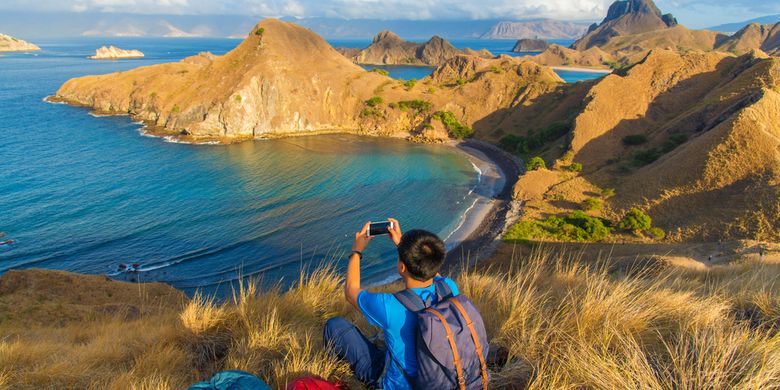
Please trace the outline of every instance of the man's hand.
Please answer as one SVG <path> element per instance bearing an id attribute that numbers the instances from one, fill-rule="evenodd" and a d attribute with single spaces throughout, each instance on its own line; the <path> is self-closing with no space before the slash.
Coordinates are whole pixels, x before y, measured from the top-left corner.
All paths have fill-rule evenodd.
<path id="1" fill-rule="evenodd" d="M 365 248 L 366 248 L 368 244 L 373 238 L 368 236 L 367 233 L 370 226 L 371 222 L 367 222 L 359 232 L 355 233 L 355 239 L 352 248 L 353 251 L 363 252 Z"/>
<path id="2" fill-rule="evenodd" d="M 387 218 L 392 223 L 392 227 L 388 227 L 389 237 L 397 247 L 401 241 L 402 233 L 400 225 L 397 219 L 393 218 Z"/>

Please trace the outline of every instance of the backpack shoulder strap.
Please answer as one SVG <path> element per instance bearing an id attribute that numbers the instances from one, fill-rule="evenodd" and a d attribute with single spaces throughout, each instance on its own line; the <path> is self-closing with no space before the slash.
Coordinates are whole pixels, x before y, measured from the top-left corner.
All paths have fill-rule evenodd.
<path id="1" fill-rule="evenodd" d="M 447 282 L 443 279 L 439 279 L 434 282 L 437 296 L 439 303 L 449 298 L 454 296 L 452 290 Z"/>
<path id="2" fill-rule="evenodd" d="M 412 291 L 408 289 L 403 290 L 393 294 L 398 301 L 407 309 L 413 312 L 420 312 L 426 308 L 425 302 L 416 294 Z"/>
<path id="3" fill-rule="evenodd" d="M 452 299 L 451 302 L 464 319 L 471 335 L 480 364 L 480 370 L 482 379 L 483 389 L 487 390 L 489 379 L 486 363 L 482 353 L 482 346 L 476 331 L 473 325 L 473 321 L 463 306 L 458 299 Z"/>

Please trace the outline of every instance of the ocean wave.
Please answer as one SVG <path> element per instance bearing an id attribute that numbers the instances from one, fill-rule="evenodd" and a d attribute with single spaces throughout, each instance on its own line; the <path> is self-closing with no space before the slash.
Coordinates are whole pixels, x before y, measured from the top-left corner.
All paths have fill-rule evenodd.
<path id="1" fill-rule="evenodd" d="M 200 142 L 184 141 L 175 136 L 171 135 L 156 135 L 149 132 L 147 126 L 143 125 L 142 127 L 138 129 L 139 134 L 145 137 L 162 139 L 163 142 L 179 144 L 194 145 L 220 145 L 221 143 L 217 141 L 202 141 Z M 139 124 L 143 124 L 143 122 L 133 122 Z"/>

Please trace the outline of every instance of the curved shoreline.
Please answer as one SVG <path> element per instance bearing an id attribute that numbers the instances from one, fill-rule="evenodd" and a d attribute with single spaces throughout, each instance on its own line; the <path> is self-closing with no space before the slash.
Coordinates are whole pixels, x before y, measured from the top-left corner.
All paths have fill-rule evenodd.
<path id="1" fill-rule="evenodd" d="M 482 179 L 474 191 L 478 196 L 474 205 L 464 214 L 462 223 L 447 241 L 447 255 L 443 271 L 452 274 L 458 272 L 461 268 L 469 266 L 490 255 L 495 249 L 502 233 L 512 218 L 512 191 L 521 171 L 518 159 L 493 145 L 478 140 L 467 140 L 456 143 L 455 147 L 463 152 L 482 172 Z"/>

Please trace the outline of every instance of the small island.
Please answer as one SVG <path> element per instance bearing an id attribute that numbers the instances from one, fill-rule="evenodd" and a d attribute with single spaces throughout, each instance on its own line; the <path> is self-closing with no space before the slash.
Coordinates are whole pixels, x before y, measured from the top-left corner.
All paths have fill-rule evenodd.
<path id="1" fill-rule="evenodd" d="M 16 52 L 37 51 L 41 49 L 36 45 L 14 37 L 4 34 L 0 34 L 0 52 Z"/>
<path id="2" fill-rule="evenodd" d="M 550 45 L 544 40 L 540 39 L 534 39 L 524 38 L 519 40 L 518 40 L 514 47 L 513 46 L 512 52 L 542 52 L 546 50 Z"/>
<path id="3" fill-rule="evenodd" d="M 104 46 L 96 50 L 96 54 L 94 56 L 90 56 L 89 58 L 98 60 L 107 59 L 117 59 L 136 58 L 140 58 L 144 57 L 144 53 L 138 50 L 126 50 L 116 47 L 112 45 L 108 47 Z"/>

